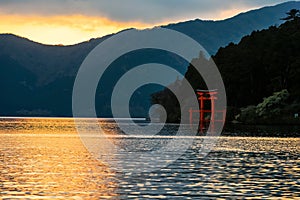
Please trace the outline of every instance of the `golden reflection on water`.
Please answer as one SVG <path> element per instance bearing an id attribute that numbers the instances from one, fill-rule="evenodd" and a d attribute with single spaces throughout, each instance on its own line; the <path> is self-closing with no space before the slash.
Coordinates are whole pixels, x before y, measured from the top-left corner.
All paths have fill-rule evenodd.
<path id="1" fill-rule="evenodd" d="M 214 149 L 204 159 L 199 151 L 202 146 L 203 137 L 196 137 L 193 144 L 181 158 L 171 163 L 168 167 L 152 173 L 146 173 L 141 177 L 136 177 L 128 173 L 115 172 L 102 161 L 96 160 L 88 151 L 83 144 L 76 130 L 73 119 L 0 119 L 0 199 L 97 199 L 110 198 L 117 199 L 138 198 L 150 199 L 165 198 L 216 199 L 221 197 L 228 199 L 272 199 L 276 198 L 297 199 L 300 195 L 300 138 L 267 138 L 245 137 L 220 137 Z M 124 152 L 146 151 L 154 147 L 163 145 L 168 141 L 163 137 L 152 138 L 134 137 L 128 137 L 120 132 L 115 123 L 103 123 L 102 127 L 112 143 L 124 149 Z M 95 133 L 90 124 L 100 123 L 94 120 L 83 120 L 78 124 L 89 133 Z M 135 166 L 131 160 L 127 160 L 128 164 L 134 168 L 138 167 L 140 162 L 137 158 Z M 116 155 L 110 155 L 111 160 L 121 158 Z M 175 127 L 165 130 L 169 133 Z"/>
<path id="2" fill-rule="evenodd" d="M 76 133 L 76 129 L 74 124 L 74 120 L 70 118 L 10 118 L 8 119 L 0 119 L 0 134 L 5 134 L 9 133 L 16 134 L 20 133 L 21 134 L 27 134 L 25 133 L 32 134 L 72 134 Z"/>
<path id="3" fill-rule="evenodd" d="M 62 121 L 58 122 L 53 120 L 34 121 L 28 119 L 29 123 L 11 120 L 5 129 L 0 129 L 0 169 L 1 173 L 0 180 L 0 197 L 9 199 L 14 197 L 23 198 L 54 198 L 65 199 L 69 197 L 76 198 L 103 198 L 109 196 L 115 196 L 114 191 L 116 187 L 114 180 L 114 175 L 109 168 L 98 161 L 93 159 L 82 143 L 79 137 L 75 134 L 74 127 L 70 125 L 70 121 L 66 121 L 66 127 Z"/>

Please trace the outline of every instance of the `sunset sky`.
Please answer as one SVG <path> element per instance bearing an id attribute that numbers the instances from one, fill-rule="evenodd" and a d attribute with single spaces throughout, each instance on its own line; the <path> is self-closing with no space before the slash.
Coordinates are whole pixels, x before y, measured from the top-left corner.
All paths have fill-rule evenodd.
<path id="1" fill-rule="evenodd" d="M 234 1 L 230 0 L 0 0 L 0 33 L 11 33 L 28 38 L 32 40 L 46 44 L 62 44 L 66 45 L 73 44 L 120 31 L 127 28 L 137 28 L 141 29 L 150 27 L 198 18 L 205 19 L 219 20 L 233 16 L 241 12 L 265 6 L 278 4 L 287 1 L 281 0 L 238 0 Z"/>

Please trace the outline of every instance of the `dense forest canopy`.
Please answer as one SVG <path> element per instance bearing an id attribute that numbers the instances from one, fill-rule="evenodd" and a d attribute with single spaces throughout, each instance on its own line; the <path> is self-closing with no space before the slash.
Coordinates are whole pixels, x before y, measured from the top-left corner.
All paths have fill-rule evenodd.
<path id="1" fill-rule="evenodd" d="M 228 120 L 233 120 L 236 115 L 245 107 L 252 105 L 257 105 L 263 102 L 264 98 L 271 96 L 276 92 L 285 91 L 289 92 L 289 98 L 285 100 L 291 106 L 286 113 L 292 116 L 292 112 L 300 112 L 300 84 L 300 24 L 299 11 L 294 9 L 289 12 L 287 17 L 282 19 L 287 21 L 278 27 L 272 26 L 265 30 L 259 31 L 253 31 L 250 35 L 243 37 L 241 41 L 237 44 L 231 43 L 227 46 L 219 49 L 217 53 L 212 58 L 218 67 L 223 79 L 226 90 L 228 102 Z M 168 112 L 168 122 L 174 122 L 180 120 L 180 113 L 178 107 L 178 103 L 169 90 L 165 90 L 152 95 L 152 103 L 158 103 L 163 105 Z M 185 76 L 189 81 L 194 89 L 205 89 L 205 84 L 200 76 L 191 63 Z M 183 90 L 179 80 L 171 87 L 175 87 L 179 90 Z M 195 59 L 192 63 L 198 60 L 197 62 L 204 62 L 205 58 L 200 54 L 199 58 Z"/>

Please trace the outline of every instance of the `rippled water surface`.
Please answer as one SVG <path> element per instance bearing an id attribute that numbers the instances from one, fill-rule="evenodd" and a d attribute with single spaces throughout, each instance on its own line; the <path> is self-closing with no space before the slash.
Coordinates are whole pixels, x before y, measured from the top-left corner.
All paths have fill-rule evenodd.
<path id="1" fill-rule="evenodd" d="M 239 199 L 243 198 L 254 199 L 284 197 L 290 199 L 300 199 L 300 138 L 266 138 L 244 137 L 220 137 L 211 152 L 205 158 L 200 151 L 205 137 L 195 137 L 192 145 L 180 158 L 162 169 L 137 175 L 116 170 L 110 163 L 104 162 L 92 156 L 82 142 L 76 130 L 72 119 L 0 119 L 0 198 L 5 199 L 102 199 L 106 198 L 119 199 L 139 198 L 196 199 L 230 198 Z M 171 125 L 164 130 L 163 137 L 142 137 L 138 135 L 131 137 L 124 136 L 114 123 L 106 122 L 101 122 L 106 134 L 110 136 L 110 140 L 115 144 L 125 149 L 128 154 L 137 151 L 147 151 L 154 147 L 161 147 L 174 137 L 168 138 L 168 132 L 172 135 L 177 125 Z M 96 121 L 82 120 L 81 127 L 85 127 L 89 131 L 89 124 Z M 132 170 L 139 166 L 139 159 L 131 163 Z"/>

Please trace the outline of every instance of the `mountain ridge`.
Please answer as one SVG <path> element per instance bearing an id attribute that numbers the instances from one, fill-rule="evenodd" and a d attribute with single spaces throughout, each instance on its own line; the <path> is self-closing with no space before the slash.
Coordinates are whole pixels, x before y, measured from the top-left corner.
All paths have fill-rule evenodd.
<path id="1" fill-rule="evenodd" d="M 159 27 L 168 27 L 174 25 L 179 25 L 183 23 L 195 22 L 208 23 L 212 23 L 210 22 L 216 23 L 220 23 L 232 20 L 236 18 L 241 17 L 246 14 L 260 12 L 258 11 L 272 9 L 279 6 L 286 6 L 286 10 L 287 9 L 291 8 L 291 6 L 295 6 L 295 7 L 299 6 L 300 1 L 289 1 L 287 2 L 281 3 L 276 5 L 268 6 L 266 6 L 259 8 L 246 11 L 240 13 L 228 18 L 219 20 L 211 20 L 209 19 L 205 20 L 198 18 L 193 19 L 181 22 L 175 22 L 173 23 L 171 22 L 167 24 L 163 24 L 155 26 L 152 28 Z M 98 40 L 104 38 L 106 38 L 110 36 L 115 35 L 128 30 L 134 29 L 136 28 L 127 28 L 125 29 L 117 32 L 102 36 L 102 37 L 91 38 L 88 40 L 76 43 L 70 45 L 52 44 L 46 44 L 32 40 L 32 39 L 15 34 L 11 33 L 0 33 L 0 37 L 2 35 L 8 35 L 15 36 L 19 38 L 27 40 L 31 42 L 32 42 L 46 46 L 55 46 L 66 47 L 79 45 L 83 43 L 87 43 L 93 40 Z"/>

